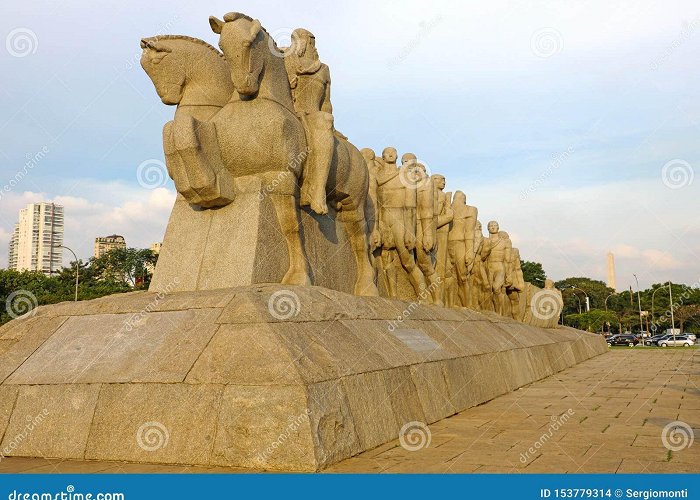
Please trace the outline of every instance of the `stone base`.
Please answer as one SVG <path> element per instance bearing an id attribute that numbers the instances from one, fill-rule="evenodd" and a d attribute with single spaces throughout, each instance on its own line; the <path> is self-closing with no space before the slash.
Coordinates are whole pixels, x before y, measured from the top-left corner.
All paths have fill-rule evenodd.
<path id="1" fill-rule="evenodd" d="M 323 288 L 263 285 L 207 291 L 170 293 L 138 292 L 83 302 L 41 306 L 32 317 L 15 320 L 0 328 L 0 447 L 4 456 L 38 456 L 55 458 L 233 466 L 278 470 L 317 470 L 398 437 L 401 427 L 413 421 L 429 424 L 608 351 L 602 337 L 568 328 L 540 329 L 491 314 L 410 304 L 381 298 L 363 298 Z"/>

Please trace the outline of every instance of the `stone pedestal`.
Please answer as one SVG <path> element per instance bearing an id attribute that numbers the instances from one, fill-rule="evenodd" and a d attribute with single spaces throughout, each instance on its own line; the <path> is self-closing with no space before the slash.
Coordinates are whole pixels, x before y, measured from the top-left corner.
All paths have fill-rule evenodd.
<path id="1" fill-rule="evenodd" d="M 222 465 L 275 470 L 316 470 L 397 438 L 401 428 L 410 422 L 431 423 L 552 374 L 608 350 L 602 337 L 568 328 L 541 329 L 489 313 L 424 306 L 380 298 L 359 297 L 319 287 L 285 287 L 281 285 L 264 285 L 195 292 L 136 292 L 89 301 L 40 307 L 32 317 L 14 320 L 0 328 L 0 431 L 4 455 L 161 463 Z M 31 419 L 32 430 L 22 435 Z"/>

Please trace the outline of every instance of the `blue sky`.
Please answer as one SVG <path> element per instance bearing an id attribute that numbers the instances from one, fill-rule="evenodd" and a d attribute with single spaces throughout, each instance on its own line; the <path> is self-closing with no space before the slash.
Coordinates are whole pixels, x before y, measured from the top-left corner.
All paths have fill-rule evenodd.
<path id="1" fill-rule="evenodd" d="M 292 29 L 303 26 L 315 33 L 320 56 L 331 68 L 335 125 L 359 147 L 395 146 L 400 152 L 413 151 L 434 172 L 446 175 L 449 190 L 463 189 L 484 223 L 494 218 L 510 233 L 525 259 L 540 261 L 553 279 L 582 275 L 605 279 L 605 254 L 611 249 L 616 255 L 619 288 L 627 288 L 637 273 L 643 286 L 669 279 L 693 285 L 699 281 L 700 231 L 697 226 L 700 138 L 700 3 L 688 1 L 494 2 L 250 2 L 120 1 L 110 6 L 81 1 L 7 1 L 0 6 L 0 186 L 12 180 L 30 156 L 46 147 L 48 152 L 21 182 L 0 196 L 0 265 L 6 261 L 7 242 L 19 208 L 30 201 L 55 200 L 66 205 L 66 243 L 87 258 L 95 236 L 120 232 L 133 247 L 161 240 L 175 193 L 171 181 L 156 189 L 145 189 L 137 182 L 137 166 L 150 159 L 162 159 L 161 128 L 174 111 L 161 103 L 139 63 L 139 38 L 160 33 L 187 34 L 217 44 L 206 18 L 236 9 L 255 17 L 284 44 Z"/>

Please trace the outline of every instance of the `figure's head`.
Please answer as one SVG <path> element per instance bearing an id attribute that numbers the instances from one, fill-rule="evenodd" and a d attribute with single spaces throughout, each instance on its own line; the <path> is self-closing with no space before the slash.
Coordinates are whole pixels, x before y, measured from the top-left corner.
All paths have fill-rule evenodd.
<path id="1" fill-rule="evenodd" d="M 457 191 L 454 193 L 453 204 L 466 205 L 466 196 L 464 192 L 460 191 Z"/>
<path id="2" fill-rule="evenodd" d="M 311 62 L 314 61 L 320 60 L 315 43 L 315 36 L 308 30 L 301 28 L 297 28 L 292 32 L 291 39 L 291 45 L 290 49 L 293 55 Z"/>
<path id="3" fill-rule="evenodd" d="M 210 25 L 213 31 L 220 35 L 219 46 L 223 52 L 230 66 L 231 74 L 231 79 L 237 92 L 243 96 L 251 96 L 257 93 L 259 89 L 261 73 L 264 65 L 264 56 L 268 51 L 264 38 L 264 32 L 259 21 L 237 12 L 232 12 L 225 15 L 223 21 L 213 16 L 209 18 Z"/>
<path id="4" fill-rule="evenodd" d="M 183 90 L 186 74 L 182 60 L 178 60 L 177 54 L 173 54 L 173 48 L 166 42 L 155 37 L 141 39 L 140 45 L 143 50 L 140 62 L 142 67 L 151 79 L 162 102 L 167 105 L 175 105 L 180 103 L 183 95 Z"/>
<path id="5" fill-rule="evenodd" d="M 431 177 L 436 188 L 440 190 L 444 190 L 446 186 L 446 181 L 444 176 L 440 174 L 435 174 Z"/>
<path id="6" fill-rule="evenodd" d="M 487 229 L 489 233 L 493 235 L 498 233 L 499 231 L 499 226 L 498 222 L 494 221 L 490 221 L 487 225 Z"/>
<path id="7" fill-rule="evenodd" d="M 395 164 L 397 160 L 397 152 L 395 148 L 391 147 L 387 147 L 383 150 L 382 154 L 382 158 L 386 163 Z"/>
<path id="8" fill-rule="evenodd" d="M 369 148 L 364 148 L 360 151 L 365 161 L 369 162 L 375 159 L 375 154 L 373 150 Z"/>
<path id="9" fill-rule="evenodd" d="M 401 164 L 403 165 L 407 165 L 405 164 L 416 162 L 417 158 L 415 154 L 411 153 L 404 153 L 401 158 Z"/>
<path id="10" fill-rule="evenodd" d="M 517 248 L 513 248 L 512 250 L 512 254 L 514 262 L 518 265 L 520 264 L 520 256 L 519 249 Z"/>
<path id="11" fill-rule="evenodd" d="M 499 231 L 499 235 L 501 239 L 509 239 L 509 234 L 507 232 L 503 231 Z"/>
<path id="12" fill-rule="evenodd" d="M 482 227 L 482 223 L 478 220 L 477 220 L 475 228 L 479 233 L 481 233 L 483 229 Z"/>

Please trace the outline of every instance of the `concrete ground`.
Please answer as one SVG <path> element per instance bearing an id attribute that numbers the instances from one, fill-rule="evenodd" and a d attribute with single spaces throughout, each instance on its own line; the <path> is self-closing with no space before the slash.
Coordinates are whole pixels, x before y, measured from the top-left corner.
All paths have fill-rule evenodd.
<path id="1" fill-rule="evenodd" d="M 621 348 L 587 361 L 509 394 L 434 424 L 404 439 L 404 446 L 397 440 L 332 466 L 326 472 L 406 472 L 463 473 L 472 472 L 511 473 L 524 472 L 569 473 L 700 472 L 700 442 L 692 443 L 696 434 L 700 439 L 700 350 L 679 348 L 670 349 Z M 63 473 L 86 472 L 239 472 L 243 469 L 155 465 L 10 457 L 0 459 L 0 472 Z"/>

